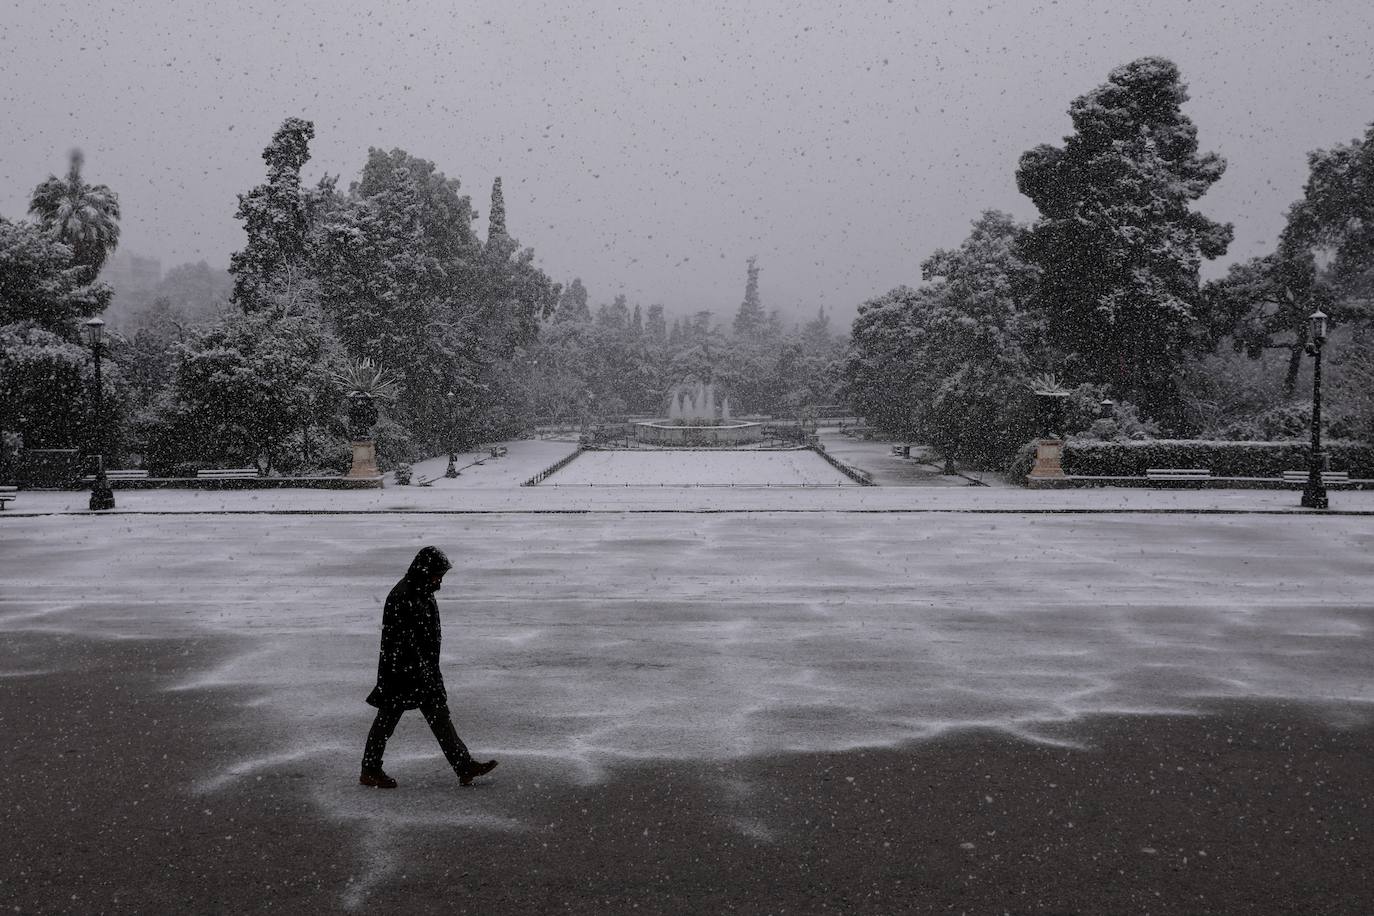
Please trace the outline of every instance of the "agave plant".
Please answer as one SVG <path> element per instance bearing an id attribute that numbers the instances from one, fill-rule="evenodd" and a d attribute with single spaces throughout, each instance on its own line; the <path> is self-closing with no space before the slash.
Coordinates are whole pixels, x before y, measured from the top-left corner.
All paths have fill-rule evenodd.
<path id="1" fill-rule="evenodd" d="M 1047 372 L 1027 378 L 1025 385 L 1037 394 L 1062 396 L 1070 393 L 1052 372 Z"/>
<path id="2" fill-rule="evenodd" d="M 334 374 L 334 380 L 344 388 L 348 397 L 363 396 L 379 401 L 395 401 L 399 392 L 398 383 L 383 369 L 374 364 L 369 358 L 358 360 L 348 360 L 343 371 Z"/>

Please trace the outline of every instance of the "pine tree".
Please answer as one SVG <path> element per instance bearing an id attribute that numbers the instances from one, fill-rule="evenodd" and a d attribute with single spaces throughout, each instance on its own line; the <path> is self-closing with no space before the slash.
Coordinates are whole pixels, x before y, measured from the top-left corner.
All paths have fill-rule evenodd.
<path id="1" fill-rule="evenodd" d="M 734 321 L 734 332 L 736 336 L 749 336 L 759 332 L 765 324 L 765 313 L 760 301 L 758 277 L 759 270 L 756 257 L 750 257 L 747 261 L 747 277 L 745 295 Z"/>
<path id="2" fill-rule="evenodd" d="M 1061 148 L 1044 144 L 1022 154 L 1016 176 L 1019 189 L 1032 200 L 1042 215 L 1024 239 L 1024 254 L 1043 271 L 1037 301 L 1047 316 L 1050 339 L 1064 352 L 1064 370 L 1080 381 L 1108 383 L 1119 399 L 1136 399 L 1155 418 L 1172 424 L 1181 418 L 1175 378 L 1188 349 L 1197 347 L 1196 331 L 1205 321 L 1199 278 L 1200 261 L 1224 255 L 1232 235 L 1232 227 L 1212 221 L 1190 208 L 1224 172 L 1225 161 L 1213 153 L 1199 153 L 1196 127 L 1180 108 L 1189 99 L 1177 67 L 1165 58 L 1145 57 L 1111 71 L 1107 82 L 1075 100 L 1069 111 L 1075 130 Z"/>
<path id="3" fill-rule="evenodd" d="M 639 338 L 643 336 L 644 330 L 642 314 L 640 305 L 638 303 L 633 307 L 631 322 L 631 330 L 634 337 Z"/>

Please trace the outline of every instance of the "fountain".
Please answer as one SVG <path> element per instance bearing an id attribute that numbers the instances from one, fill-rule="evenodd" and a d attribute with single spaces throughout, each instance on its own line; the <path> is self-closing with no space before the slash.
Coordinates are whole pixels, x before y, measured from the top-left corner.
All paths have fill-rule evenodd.
<path id="1" fill-rule="evenodd" d="M 728 397 L 722 398 L 718 408 L 715 384 L 697 382 L 679 386 L 670 393 L 666 420 L 639 421 L 634 424 L 636 440 L 641 443 L 665 447 L 730 447 L 759 442 L 762 438 L 762 424 L 755 422 L 732 420 Z"/>

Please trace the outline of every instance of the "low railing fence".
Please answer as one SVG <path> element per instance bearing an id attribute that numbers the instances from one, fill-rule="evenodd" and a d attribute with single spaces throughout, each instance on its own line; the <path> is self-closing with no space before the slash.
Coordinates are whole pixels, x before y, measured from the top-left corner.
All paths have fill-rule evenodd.
<path id="1" fill-rule="evenodd" d="M 580 446 L 572 452 L 525 481 L 522 485 L 528 487 L 537 486 L 549 477 L 561 470 L 582 454 L 586 449 Z"/>
<path id="2" fill-rule="evenodd" d="M 850 466 L 828 454 L 818 443 L 811 449 L 838 471 L 861 486 L 875 486 L 872 476 L 867 472 Z"/>

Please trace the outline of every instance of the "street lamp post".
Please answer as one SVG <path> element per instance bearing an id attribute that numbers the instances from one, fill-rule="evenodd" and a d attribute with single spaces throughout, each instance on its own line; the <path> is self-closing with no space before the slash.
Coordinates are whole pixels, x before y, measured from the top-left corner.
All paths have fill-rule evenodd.
<path id="1" fill-rule="evenodd" d="M 94 409 L 95 443 L 98 450 L 96 473 L 89 500 L 89 510 L 96 511 L 115 508 L 115 500 L 106 474 L 105 461 L 106 442 L 103 397 L 103 383 L 101 361 L 105 322 L 97 316 L 84 323 L 85 336 L 92 350 L 94 362 Z"/>
<path id="2" fill-rule="evenodd" d="M 595 394 L 591 389 L 587 389 L 585 399 L 585 408 L 581 436 L 580 438 L 583 444 L 589 444 L 591 441 L 592 420 Z"/>
<path id="3" fill-rule="evenodd" d="M 458 477 L 460 473 L 456 466 L 456 426 L 455 416 L 456 400 L 454 391 L 447 391 L 448 411 L 448 421 L 447 425 L 448 433 L 448 463 L 444 477 L 450 479 Z"/>
<path id="4" fill-rule="evenodd" d="M 1322 352 L 1327 333 L 1327 315 L 1318 310 L 1309 317 L 1310 326 L 1309 330 L 1310 342 L 1306 349 L 1313 357 L 1314 372 L 1311 431 L 1311 447 L 1309 459 L 1308 479 L 1301 498 L 1301 506 L 1306 508 L 1323 509 L 1329 508 L 1328 496 L 1322 476 L 1326 469 L 1327 457 L 1322 449 L 1321 434 L 1321 404 Z"/>

